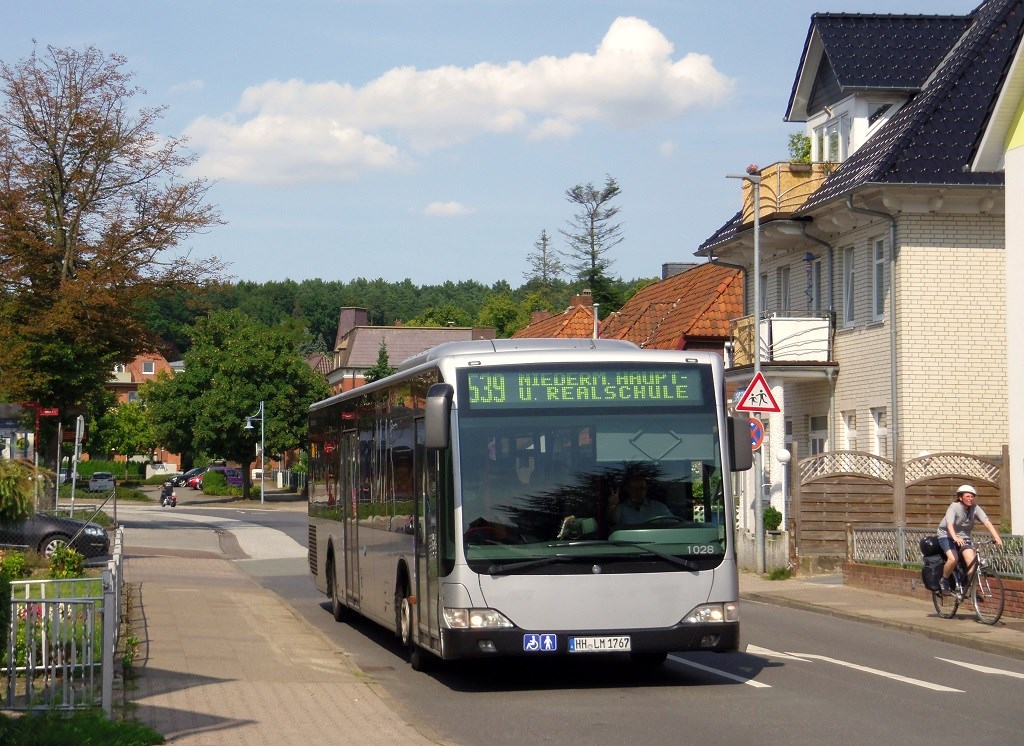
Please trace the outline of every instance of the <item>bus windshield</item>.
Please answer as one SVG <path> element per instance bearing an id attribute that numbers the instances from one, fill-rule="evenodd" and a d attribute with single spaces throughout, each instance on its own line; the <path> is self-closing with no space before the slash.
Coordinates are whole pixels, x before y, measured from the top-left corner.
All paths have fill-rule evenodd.
<path id="1" fill-rule="evenodd" d="M 627 371 L 609 365 L 582 371 L 560 368 L 499 369 L 462 371 L 459 424 L 462 536 L 466 559 L 475 571 L 496 573 L 522 567 L 523 572 L 568 572 L 572 557 L 628 566 L 668 571 L 716 567 L 726 553 L 726 521 L 716 403 L 709 366 L 659 366 L 630 364 Z"/>

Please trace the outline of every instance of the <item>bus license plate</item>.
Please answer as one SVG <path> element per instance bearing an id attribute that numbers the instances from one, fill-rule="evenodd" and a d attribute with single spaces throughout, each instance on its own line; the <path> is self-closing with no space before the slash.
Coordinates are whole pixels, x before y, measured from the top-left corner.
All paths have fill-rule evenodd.
<path id="1" fill-rule="evenodd" d="M 573 653 L 623 652 L 631 651 L 631 636 L 602 636 L 600 637 L 570 637 L 568 643 L 568 652 Z"/>

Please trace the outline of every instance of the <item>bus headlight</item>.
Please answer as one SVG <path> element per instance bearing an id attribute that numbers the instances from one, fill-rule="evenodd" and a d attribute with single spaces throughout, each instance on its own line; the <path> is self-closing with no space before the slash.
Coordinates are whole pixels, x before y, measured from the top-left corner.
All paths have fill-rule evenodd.
<path id="1" fill-rule="evenodd" d="M 707 623 L 736 622 L 739 617 L 737 603 L 731 602 L 729 603 L 723 603 L 705 604 L 694 608 L 682 621 L 696 624 Z"/>
<path id="2" fill-rule="evenodd" d="M 454 629 L 481 629 L 510 628 L 514 626 L 510 620 L 498 611 L 487 608 L 475 608 L 465 609 L 444 607 L 443 612 L 444 618 L 448 627 Z"/>

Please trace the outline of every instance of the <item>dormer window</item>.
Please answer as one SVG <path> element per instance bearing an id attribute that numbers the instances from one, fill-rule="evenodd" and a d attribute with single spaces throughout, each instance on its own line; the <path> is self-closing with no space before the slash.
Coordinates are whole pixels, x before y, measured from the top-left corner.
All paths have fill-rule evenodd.
<path id="1" fill-rule="evenodd" d="M 143 361 L 141 368 L 143 375 L 153 375 L 155 372 L 155 361 Z"/>
<path id="2" fill-rule="evenodd" d="M 125 371 L 125 365 L 123 364 L 115 364 L 114 367 L 114 373 L 124 373 Z"/>
<path id="3" fill-rule="evenodd" d="M 872 126 L 893 107 L 893 103 L 881 103 L 875 104 L 873 103 L 868 105 L 869 110 L 868 121 L 869 127 Z"/>
<path id="4" fill-rule="evenodd" d="M 815 162 L 839 163 L 844 161 L 850 153 L 851 117 L 845 113 L 840 116 L 834 117 L 814 129 L 813 146 L 814 150 L 812 157 Z"/>

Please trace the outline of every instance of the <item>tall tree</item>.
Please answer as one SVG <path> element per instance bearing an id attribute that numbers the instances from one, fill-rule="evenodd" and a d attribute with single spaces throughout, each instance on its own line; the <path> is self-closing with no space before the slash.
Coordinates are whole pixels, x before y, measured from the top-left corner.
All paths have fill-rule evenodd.
<path id="1" fill-rule="evenodd" d="M 373 382 L 381 379 L 395 372 L 397 369 L 390 365 L 387 347 L 385 339 L 381 339 L 378 352 L 378 356 L 374 366 L 366 370 L 364 378 L 367 383 Z"/>
<path id="2" fill-rule="evenodd" d="M 127 362 L 156 342 L 146 326 L 147 300 L 161 288 L 196 285 L 220 271 L 217 259 L 195 261 L 176 248 L 187 237 L 221 222 L 218 214 L 205 200 L 209 184 L 204 180 L 183 181 L 179 175 L 194 161 L 177 138 L 167 138 L 154 130 L 163 108 L 139 108 L 125 58 L 88 47 L 82 51 L 50 47 L 13 65 L 0 62 L 0 288 L 0 398 L 34 400 L 67 413 L 83 406 L 106 383 L 114 363 Z"/>
<path id="3" fill-rule="evenodd" d="M 606 175 L 605 185 L 599 189 L 591 183 L 575 186 L 565 192 L 567 201 L 574 205 L 577 210 L 568 222 L 568 229 L 559 229 L 568 242 L 567 258 L 578 279 L 590 288 L 595 302 L 616 307 L 621 304 L 621 299 L 609 293 L 611 285 L 607 272 L 613 263 L 607 256 L 608 251 L 622 241 L 621 223 L 612 222 L 621 209 L 609 203 L 621 193 L 620 187 L 612 176 Z"/>
<path id="4" fill-rule="evenodd" d="M 137 401 L 128 401 L 108 410 L 98 421 L 96 431 L 92 434 L 90 448 L 103 455 L 112 451 L 130 458 L 136 455 L 152 455 L 158 444 L 155 431 L 149 415 L 149 411 Z"/>
<path id="5" fill-rule="evenodd" d="M 534 244 L 534 250 L 526 257 L 530 269 L 522 274 L 527 281 L 537 281 L 542 287 L 549 287 L 565 273 L 565 266 L 551 245 L 550 237 L 547 233 L 546 229 L 542 229 L 539 238 Z"/>
<path id="6" fill-rule="evenodd" d="M 330 393 L 323 377 L 311 369 L 298 350 L 304 339 L 293 323 L 268 327 L 236 310 L 215 312 L 198 322 L 192 331 L 192 346 L 184 359 L 185 369 L 172 378 L 162 378 L 144 387 L 141 392 L 155 422 L 159 439 L 170 450 L 204 453 L 225 458 L 247 467 L 253 461 L 259 437 L 244 429 L 245 418 L 257 412 L 260 402 L 264 402 L 264 437 L 266 454 L 279 455 L 305 444 L 308 405 Z M 248 497 L 251 483 L 249 468 L 244 468 L 243 495 Z"/>

